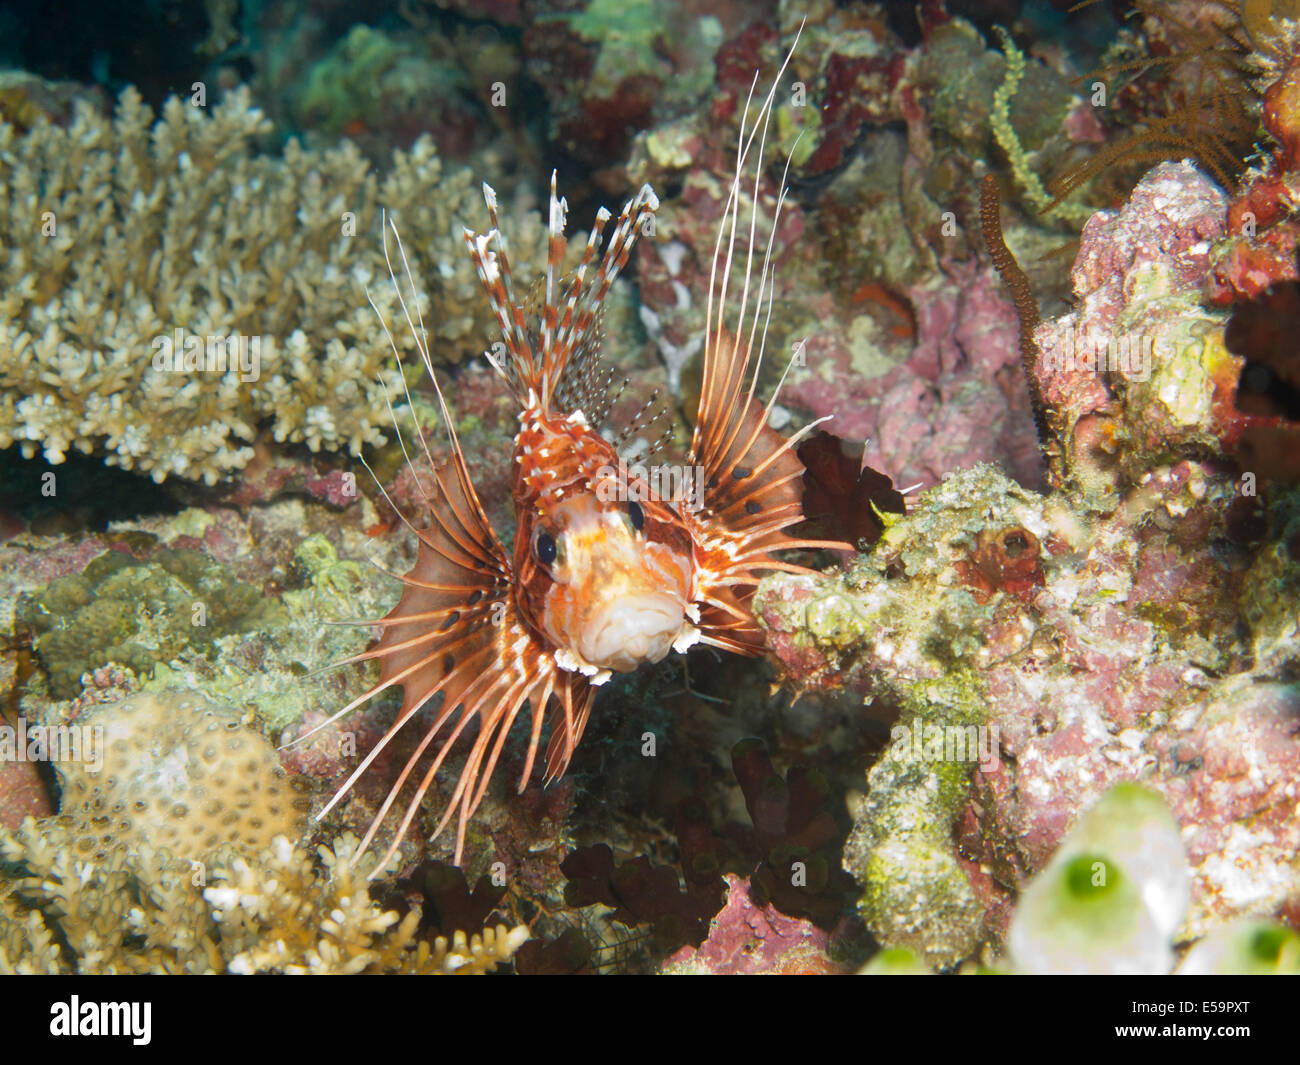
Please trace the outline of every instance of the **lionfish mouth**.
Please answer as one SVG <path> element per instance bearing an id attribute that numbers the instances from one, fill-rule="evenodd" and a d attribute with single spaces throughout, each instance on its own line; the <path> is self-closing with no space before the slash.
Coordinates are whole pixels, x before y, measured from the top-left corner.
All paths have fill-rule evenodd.
<path id="1" fill-rule="evenodd" d="M 619 672 L 631 672 L 642 664 L 659 662 L 693 630 L 685 615 L 685 603 L 677 597 L 659 591 L 614 598 L 588 617 L 578 637 L 577 650 L 587 662 L 599 668 Z"/>
<path id="2" fill-rule="evenodd" d="M 555 582 L 546 595 L 542 626 L 557 650 L 556 662 L 562 669 L 585 674 L 597 685 L 609 679 L 609 672 L 631 672 L 643 664 L 660 662 L 671 650 L 690 646 L 695 629 L 689 622 L 699 615 L 691 605 L 691 572 L 689 560 L 665 544 L 643 542 L 626 527 L 619 512 L 600 509 L 590 494 L 568 500 L 555 510 L 565 529 L 558 536 L 560 557 L 550 571 Z"/>

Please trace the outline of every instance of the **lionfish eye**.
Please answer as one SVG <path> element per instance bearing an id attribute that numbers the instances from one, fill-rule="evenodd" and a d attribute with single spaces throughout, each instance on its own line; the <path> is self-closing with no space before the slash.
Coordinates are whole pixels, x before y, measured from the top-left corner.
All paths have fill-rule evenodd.
<path id="1" fill-rule="evenodd" d="M 635 531 L 639 532 L 643 529 L 645 522 L 645 515 L 643 510 L 638 501 L 631 499 L 628 503 L 628 515 L 632 526 Z"/>
<path id="2" fill-rule="evenodd" d="M 557 557 L 557 545 L 553 536 L 544 530 L 539 530 L 534 542 L 534 550 L 537 560 L 544 565 L 551 565 Z"/>

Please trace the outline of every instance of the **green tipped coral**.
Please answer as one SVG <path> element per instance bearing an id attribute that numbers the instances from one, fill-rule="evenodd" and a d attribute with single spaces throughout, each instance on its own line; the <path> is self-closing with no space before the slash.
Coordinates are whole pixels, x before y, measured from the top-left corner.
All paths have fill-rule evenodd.
<path id="1" fill-rule="evenodd" d="M 1051 864 L 1023 893 L 1008 938 L 1008 946 L 1016 971 L 1037 974 L 1083 973 L 1090 974 L 1158 974 L 1168 972 L 1172 959 L 1168 940 L 1143 902 L 1141 887 L 1106 855 L 1099 852 L 1082 852 Z"/>
<path id="2" fill-rule="evenodd" d="M 1007 946 L 1014 969 L 1035 974 L 1064 973 L 1168 973 L 1174 960 L 1170 944 L 1187 908 L 1189 893 L 1189 875 L 1178 826 L 1159 795 L 1135 784 L 1117 784 L 1082 815 L 1050 861 L 1023 892 L 1007 936 Z"/>
<path id="3" fill-rule="evenodd" d="M 1179 975 L 1300 975 L 1300 935 L 1282 925 L 1267 921 L 1245 920 L 1228 925 L 1211 933 L 1193 947 L 1176 970 Z"/>
<path id="4" fill-rule="evenodd" d="M 1152 790 L 1132 783 L 1122 783 L 1114 786 L 1093 806 L 1081 816 L 1054 856 L 1053 862 L 1069 861 L 1076 853 L 1102 853 L 1121 866 L 1138 883 L 1143 903 L 1166 938 L 1173 938 L 1186 912 L 1190 888 L 1190 879 L 1179 827 L 1162 798 Z"/>
<path id="5" fill-rule="evenodd" d="M 1008 960 L 1012 971 L 1039 974 L 1167 974 L 1174 960 L 1173 941 L 1188 904 L 1189 876 L 1177 823 L 1157 793 L 1129 782 L 1113 787 L 1081 817 L 1047 865 L 1023 891 L 1007 936 Z M 1190 975 L 1300 974 L 1300 936 L 1278 923 L 1243 919 L 1214 930 L 1189 950 L 1176 972 Z"/>
<path id="6" fill-rule="evenodd" d="M 41 121 L 24 134 L 0 120 L 0 243 L 7 255 L 0 263 L 0 442 L 59 465 L 74 448 L 162 480 L 173 475 L 213 483 L 248 464 L 260 432 L 318 450 L 382 444 L 391 401 L 402 393 L 387 336 L 366 298 L 367 290 L 390 321 L 400 320 L 378 229 L 381 207 L 398 223 L 418 283 L 429 289 L 421 305 L 434 358 L 449 363 L 480 352 L 494 325 L 458 228 L 480 218 L 479 188 L 468 170 L 446 174 L 429 137 L 396 154 L 387 176 L 376 175 L 350 142 L 320 153 L 289 142 L 280 158 L 254 152 L 270 125 L 241 90 L 211 109 L 172 98 L 157 121 L 134 89 L 126 89 L 111 120 L 82 102 L 67 129 Z M 510 221 L 512 257 L 524 273 L 545 253 L 541 220 L 531 216 Z M 217 353 L 217 340 L 247 338 L 242 351 Z M 394 330 L 398 344 L 411 348 L 407 330 Z M 188 365 L 182 356 L 191 343 L 199 346 Z"/>

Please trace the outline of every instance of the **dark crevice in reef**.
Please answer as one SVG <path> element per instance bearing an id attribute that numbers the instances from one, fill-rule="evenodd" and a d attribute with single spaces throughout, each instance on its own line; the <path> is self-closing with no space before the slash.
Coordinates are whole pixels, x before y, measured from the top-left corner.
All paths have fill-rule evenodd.
<path id="1" fill-rule="evenodd" d="M 0 451 L 0 536 L 16 533 L 18 525 L 40 535 L 56 535 L 76 530 L 103 531 L 110 523 L 149 515 L 177 513 L 183 507 L 167 490 L 146 477 L 104 465 L 101 458 L 72 454 L 57 467 L 40 458 L 24 459 L 16 447 Z"/>

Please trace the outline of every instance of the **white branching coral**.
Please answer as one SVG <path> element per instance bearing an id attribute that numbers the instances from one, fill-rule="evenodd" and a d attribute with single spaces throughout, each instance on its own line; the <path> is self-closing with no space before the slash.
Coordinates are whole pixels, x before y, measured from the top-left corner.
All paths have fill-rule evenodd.
<path id="1" fill-rule="evenodd" d="M 419 304 L 435 360 L 451 363 L 479 352 L 490 342 L 493 320 L 458 234 L 482 209 L 470 171 L 445 173 L 431 140 L 423 137 L 380 178 L 349 141 L 325 152 L 307 151 L 291 140 L 279 157 L 252 150 L 270 125 L 241 90 L 210 110 L 171 98 L 157 121 L 133 89 L 125 90 L 111 120 L 82 102 L 67 129 L 42 121 L 24 135 L 0 121 L 0 443 L 60 464 L 73 447 L 162 480 L 174 475 L 214 482 L 248 463 L 259 430 L 282 442 L 304 442 L 315 451 L 382 443 L 390 402 L 402 392 L 387 338 L 366 299 L 367 288 L 389 320 L 401 320 L 385 265 L 378 223 L 381 207 L 398 223 L 417 279 L 428 291 Z M 516 260 L 527 270 L 545 248 L 541 220 L 527 215 L 511 222 Z M 397 330 L 398 343 L 410 344 L 407 330 Z"/>
<path id="2" fill-rule="evenodd" d="M 92 863 L 75 859 L 67 836 L 55 818 L 39 823 L 30 819 L 14 834 L 0 827 L 0 973 L 400 973 L 451 974 L 484 973 L 509 960 L 528 937 L 527 928 L 501 925 L 468 935 L 463 930 L 431 941 L 419 933 L 420 910 L 415 908 L 402 917 L 370 899 L 365 863 L 349 868 L 358 840 L 349 834 L 318 850 L 319 862 L 281 836 L 256 859 L 214 859 L 206 869 L 183 869 L 163 853 L 146 846 L 115 850 L 104 862 Z"/>
<path id="3" fill-rule="evenodd" d="M 457 930 L 450 941 L 440 935 L 432 943 L 416 936 L 421 911 L 413 909 L 403 917 L 392 911 L 382 911 L 369 898 L 364 872 L 349 867 L 358 841 L 346 835 L 331 848 L 318 848 L 328 890 L 312 892 L 316 877 L 310 862 L 281 839 L 267 866 L 256 868 L 239 858 L 219 874 L 219 884 L 203 892 L 221 929 L 222 944 L 231 955 L 227 968 L 232 973 L 282 972 L 291 974 L 385 972 L 437 973 L 482 973 L 509 959 L 528 937 L 527 928 L 501 925 L 470 936 Z"/>

